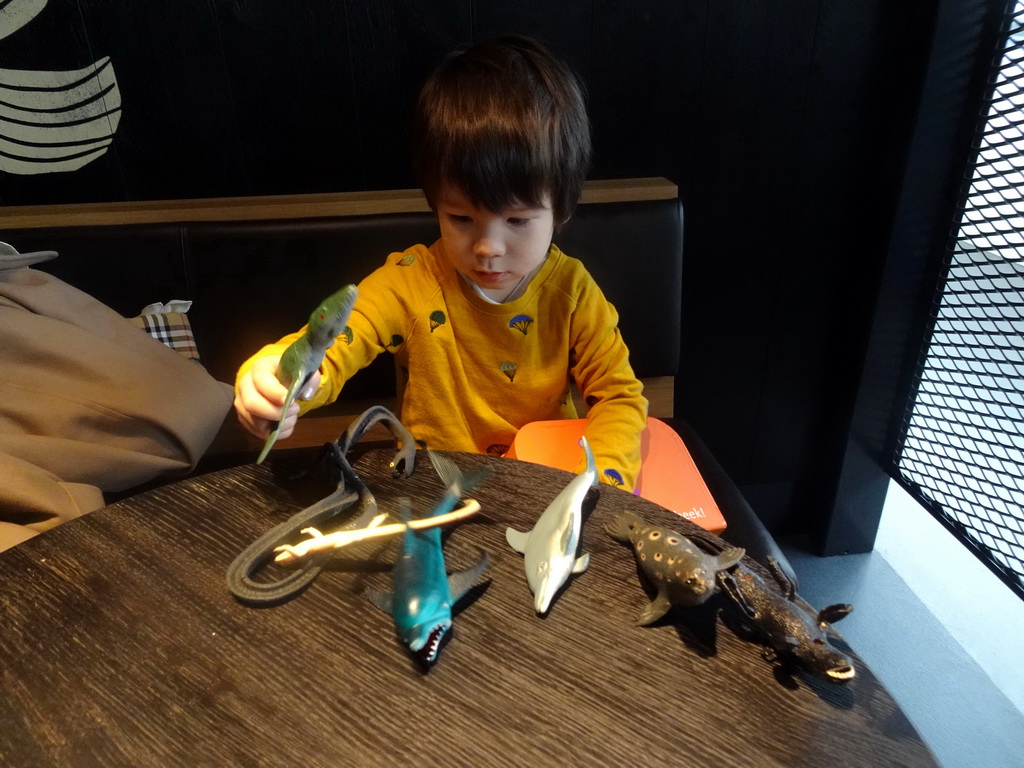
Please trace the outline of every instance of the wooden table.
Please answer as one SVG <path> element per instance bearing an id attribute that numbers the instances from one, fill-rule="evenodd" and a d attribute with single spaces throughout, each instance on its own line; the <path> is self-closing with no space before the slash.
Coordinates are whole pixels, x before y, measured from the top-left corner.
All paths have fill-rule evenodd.
<path id="1" fill-rule="evenodd" d="M 626 507 L 685 533 L 690 523 L 625 492 L 605 487 L 583 530 L 583 550 L 592 553 L 589 571 L 574 577 L 544 619 L 534 613 L 520 555 L 509 548 L 503 532 L 509 523 L 525 531 L 571 476 L 563 472 L 505 459 L 452 453 L 462 467 L 491 461 L 496 472 L 476 494 L 485 514 L 453 528 L 445 546 L 449 570 L 468 566 L 482 547 L 491 554 L 490 583 L 459 606 L 452 639 L 426 674 L 403 652 L 389 619 L 360 594 L 365 586 L 389 587 L 390 548 L 376 563 L 337 562 L 304 593 L 279 607 L 256 609 L 237 602 L 225 588 L 224 572 L 238 553 L 264 531 L 327 493 L 326 477 L 291 480 L 278 468 L 250 465 L 203 475 L 141 494 L 61 526 L 0 555 L 3 615 L 0 639 L 1 698 L 0 764 L 16 766 L 286 766 L 462 765 L 931 766 L 936 762 L 887 691 L 858 659 L 858 677 L 846 687 L 778 674 L 755 644 L 729 630 L 712 605 L 673 613 L 651 628 L 633 624 L 639 607 L 648 599 L 630 548 L 607 537 L 602 524 Z M 408 481 L 389 477 L 390 450 L 376 449 L 362 454 L 354 466 L 388 511 L 405 495 L 421 510 L 440 495 L 442 485 L 425 459 Z"/>

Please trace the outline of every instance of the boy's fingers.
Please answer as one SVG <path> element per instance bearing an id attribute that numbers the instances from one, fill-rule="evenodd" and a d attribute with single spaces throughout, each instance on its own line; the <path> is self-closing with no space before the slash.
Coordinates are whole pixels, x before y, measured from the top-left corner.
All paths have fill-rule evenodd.
<path id="1" fill-rule="evenodd" d="M 277 378 L 275 373 L 277 365 L 276 359 L 270 358 L 264 358 L 256 362 L 251 369 L 249 379 L 255 392 L 269 402 L 279 407 L 284 403 L 288 389 Z"/>
<path id="2" fill-rule="evenodd" d="M 272 421 L 261 417 L 255 414 L 251 408 L 247 405 L 246 400 L 241 391 L 237 391 L 234 401 L 234 408 L 239 422 L 250 432 L 255 435 L 262 437 L 266 437 L 272 429 Z"/>
<path id="3" fill-rule="evenodd" d="M 249 408 L 240 396 L 236 396 L 235 403 L 236 414 L 241 424 L 250 432 L 259 437 L 266 438 L 278 424 L 278 415 L 281 409 L 269 406 L 270 417 L 266 418 L 257 414 L 268 412 L 264 407 Z M 287 438 L 293 432 L 298 414 L 298 406 L 293 404 L 285 418 L 280 421 L 279 439 Z"/>
<path id="4" fill-rule="evenodd" d="M 293 401 L 284 414 L 282 409 L 288 390 L 276 377 L 278 357 L 267 357 L 255 361 L 249 371 L 237 381 L 234 405 L 239 422 L 251 433 L 265 439 L 280 421 L 278 439 L 284 439 L 291 435 L 294 430 L 300 409 L 298 403 Z M 299 399 L 312 399 L 320 383 L 320 372 L 316 371 L 303 391 L 299 393 Z"/>

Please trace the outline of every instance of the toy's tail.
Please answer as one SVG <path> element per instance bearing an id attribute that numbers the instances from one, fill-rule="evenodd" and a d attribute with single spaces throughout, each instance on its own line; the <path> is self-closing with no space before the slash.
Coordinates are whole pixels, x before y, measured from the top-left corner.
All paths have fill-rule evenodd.
<path id="1" fill-rule="evenodd" d="M 491 470 L 488 465 L 482 465 L 464 474 L 454 462 L 448 457 L 426 449 L 429 458 L 436 471 L 450 492 L 458 499 L 478 486 L 489 476 Z"/>
<path id="2" fill-rule="evenodd" d="M 256 464 L 262 464 L 272 447 L 275 443 L 280 430 L 280 423 L 279 421 L 272 431 L 268 436 L 260 453 L 256 461 Z"/>
<path id="3" fill-rule="evenodd" d="M 584 436 L 580 438 L 579 443 L 585 452 L 586 462 L 586 469 L 585 471 L 593 477 L 592 487 L 598 485 L 598 476 L 595 462 L 593 454 L 588 442 Z"/>

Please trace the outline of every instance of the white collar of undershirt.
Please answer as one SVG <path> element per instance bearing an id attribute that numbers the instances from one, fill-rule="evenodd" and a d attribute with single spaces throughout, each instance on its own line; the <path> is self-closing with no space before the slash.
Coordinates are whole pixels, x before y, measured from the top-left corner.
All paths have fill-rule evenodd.
<path id="1" fill-rule="evenodd" d="M 459 272 L 458 274 L 473 291 L 482 299 L 486 302 L 495 305 L 507 304 L 516 300 L 521 297 L 529 286 L 533 279 L 543 266 L 546 261 L 546 259 L 532 271 L 523 277 L 520 282 L 513 290 L 503 301 L 498 301 L 493 299 L 485 294 L 482 288 L 466 276 Z"/>

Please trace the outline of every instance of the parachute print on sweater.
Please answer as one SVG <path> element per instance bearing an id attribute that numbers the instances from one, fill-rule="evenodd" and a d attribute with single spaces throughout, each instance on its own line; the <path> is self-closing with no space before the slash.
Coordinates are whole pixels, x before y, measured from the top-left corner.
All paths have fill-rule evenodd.
<path id="1" fill-rule="evenodd" d="M 618 317 L 580 261 L 567 256 L 552 244 L 544 263 L 520 297 L 506 304 L 492 304 L 479 297 L 451 267 L 440 241 L 429 247 L 418 245 L 387 257 L 385 264 L 359 283 L 360 296 L 349 320 L 353 340 L 329 348 L 322 369 L 321 387 L 312 399 L 299 404 L 303 411 L 333 402 L 342 393 L 343 384 L 382 352 L 391 352 L 402 375 L 399 379 L 399 418 L 415 437 L 435 449 L 494 454 L 511 444 L 518 429 L 530 422 L 578 417 L 568 392 L 574 382 L 591 404 L 586 434 L 600 471 L 612 470 L 603 479 L 631 490 L 639 470 L 640 435 L 646 423 L 647 402 L 629 364 L 627 349 L 617 328 Z M 287 337 L 254 355 L 279 354 L 292 337 Z"/>

